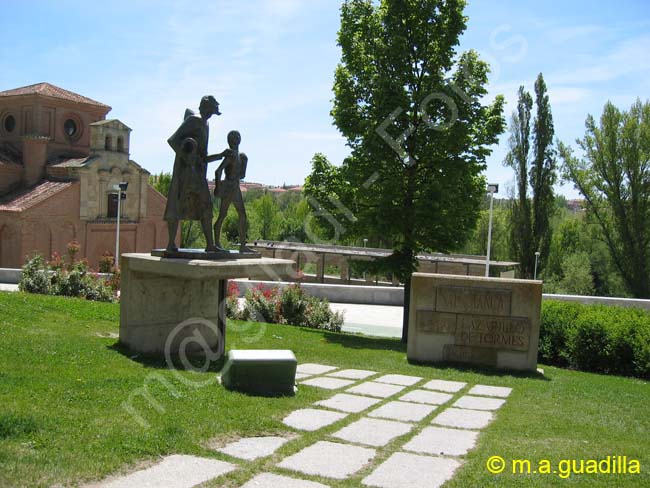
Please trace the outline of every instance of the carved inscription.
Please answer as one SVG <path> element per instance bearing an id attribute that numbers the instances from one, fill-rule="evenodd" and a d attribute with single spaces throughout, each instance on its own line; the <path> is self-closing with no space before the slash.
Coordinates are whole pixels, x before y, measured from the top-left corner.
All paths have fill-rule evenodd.
<path id="1" fill-rule="evenodd" d="M 461 345 L 508 350 L 528 351 L 531 331 L 530 319 L 514 317 L 495 317 L 464 315 L 458 315 L 455 339 L 455 343 Z"/>
<path id="2" fill-rule="evenodd" d="M 470 287 L 446 286 L 441 286 L 437 288 L 436 311 L 443 312 L 498 316 L 509 316 L 511 308 L 511 292 L 508 290 L 502 290 L 486 289 Z"/>
<path id="3" fill-rule="evenodd" d="M 416 317 L 416 324 L 418 332 L 433 334 L 448 334 L 452 335 L 456 333 L 456 315 L 454 314 L 437 312 L 430 310 L 417 310 Z"/>
<path id="4" fill-rule="evenodd" d="M 443 346 L 443 360 L 446 361 L 461 363 L 482 365 L 496 367 L 497 365 L 497 352 L 495 349 L 481 348 L 449 344 Z"/>

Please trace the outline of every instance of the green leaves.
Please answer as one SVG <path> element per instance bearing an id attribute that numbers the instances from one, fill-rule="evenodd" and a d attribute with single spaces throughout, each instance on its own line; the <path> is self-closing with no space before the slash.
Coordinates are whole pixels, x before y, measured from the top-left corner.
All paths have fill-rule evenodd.
<path id="1" fill-rule="evenodd" d="M 598 125 L 592 116 L 587 116 L 585 136 L 577 142 L 584 154 L 583 158 L 576 157 L 569 146 L 560 143 L 559 152 L 563 162 L 564 177 L 572 181 L 585 198 L 588 211 L 594 216 L 602 230 L 613 260 L 619 269 L 629 292 L 640 298 L 650 297 L 650 193 L 650 102 L 637 100 L 628 111 L 621 111 L 610 102 L 606 104 Z"/>

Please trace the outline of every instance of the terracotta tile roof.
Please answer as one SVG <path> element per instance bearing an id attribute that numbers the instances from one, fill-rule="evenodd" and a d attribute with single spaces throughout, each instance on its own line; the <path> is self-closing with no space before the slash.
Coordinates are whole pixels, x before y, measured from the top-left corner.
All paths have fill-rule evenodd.
<path id="1" fill-rule="evenodd" d="M 49 83 L 39 83 L 36 84 L 0 92 L 0 97 L 4 97 L 26 95 L 36 94 L 56 98 L 63 99 L 75 102 L 93 105 L 111 109 L 109 106 L 84 96 L 78 94 L 53 85 Z"/>
<path id="2" fill-rule="evenodd" d="M 0 211 L 16 212 L 20 212 L 30 208 L 44 201 L 54 195 L 70 187 L 75 182 L 65 182 L 45 181 L 29 189 L 22 189 L 8 195 L 0 200 Z"/>

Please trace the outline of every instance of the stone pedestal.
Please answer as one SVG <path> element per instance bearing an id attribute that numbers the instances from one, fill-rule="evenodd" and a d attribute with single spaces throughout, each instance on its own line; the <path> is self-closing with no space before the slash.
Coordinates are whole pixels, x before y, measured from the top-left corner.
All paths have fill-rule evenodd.
<path id="1" fill-rule="evenodd" d="M 536 371 L 540 322 L 542 291 L 541 281 L 414 273 L 412 277 L 407 354 L 409 360 L 428 362 L 440 362 L 445 361 L 517 370 Z"/>
<path id="2" fill-rule="evenodd" d="M 200 353 L 222 355 L 225 347 L 225 299 L 227 291 L 227 280 L 233 278 L 249 278 L 278 280 L 286 277 L 292 273 L 293 260 L 262 258 L 212 261 L 162 258 L 144 254 L 123 254 L 121 260 L 120 342 L 133 351 L 145 354 L 163 354 L 173 356 Z"/>

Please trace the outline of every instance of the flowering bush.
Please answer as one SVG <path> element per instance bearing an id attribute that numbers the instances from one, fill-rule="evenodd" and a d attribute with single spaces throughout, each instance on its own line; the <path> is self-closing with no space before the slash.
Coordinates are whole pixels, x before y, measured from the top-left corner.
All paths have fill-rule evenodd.
<path id="1" fill-rule="evenodd" d="M 19 287 L 20 291 L 35 293 L 85 298 L 89 300 L 104 301 L 111 301 L 115 299 L 113 283 L 108 283 L 91 271 L 86 260 L 75 261 L 80 248 L 74 240 L 68 246 L 68 252 L 69 262 L 65 262 L 58 254 L 54 254 L 51 261 L 46 263 L 42 256 L 35 254 L 25 263 Z"/>
<path id="2" fill-rule="evenodd" d="M 261 284 L 246 292 L 243 310 L 239 311 L 237 300 L 239 290 L 233 282 L 234 287 L 229 286 L 226 308 L 228 317 L 236 319 L 301 326 L 340 332 L 343 321 L 343 315 L 330 309 L 329 302 L 306 294 L 303 288 L 297 284 L 288 286 L 282 289 L 265 287 Z"/>

